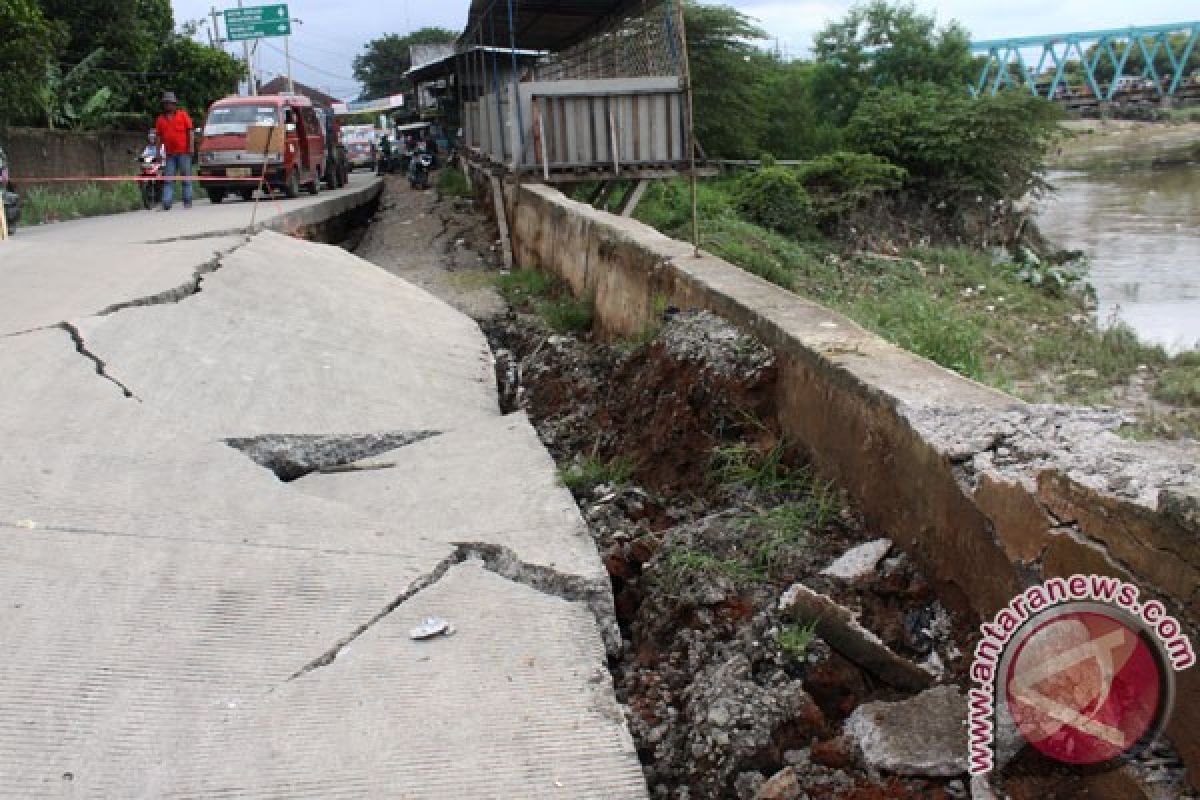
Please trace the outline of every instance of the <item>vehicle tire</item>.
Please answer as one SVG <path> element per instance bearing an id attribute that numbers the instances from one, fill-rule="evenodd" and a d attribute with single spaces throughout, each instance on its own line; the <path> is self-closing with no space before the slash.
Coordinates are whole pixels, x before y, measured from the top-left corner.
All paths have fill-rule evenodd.
<path id="1" fill-rule="evenodd" d="M 294 198 L 298 197 L 300 189 L 299 176 L 299 172 L 298 168 L 293 168 L 290 173 L 284 187 L 284 192 L 287 198 Z"/>
<path id="2" fill-rule="evenodd" d="M 242 189 L 238 191 L 240 195 L 243 200 L 248 202 L 253 200 L 254 193 L 254 189 Z"/>
<path id="3" fill-rule="evenodd" d="M 305 186 L 306 189 L 310 194 L 315 196 L 319 194 L 321 187 L 322 179 L 321 174 L 319 169 L 314 169 L 314 177 L 312 181 L 308 182 Z"/>
<path id="4" fill-rule="evenodd" d="M 156 206 L 154 186 L 153 182 L 143 182 L 141 185 L 141 192 L 143 205 L 144 209 L 148 210 Z"/>
<path id="5" fill-rule="evenodd" d="M 221 203 L 226 193 L 224 189 L 210 188 L 205 190 L 211 203 L 215 205 Z"/>

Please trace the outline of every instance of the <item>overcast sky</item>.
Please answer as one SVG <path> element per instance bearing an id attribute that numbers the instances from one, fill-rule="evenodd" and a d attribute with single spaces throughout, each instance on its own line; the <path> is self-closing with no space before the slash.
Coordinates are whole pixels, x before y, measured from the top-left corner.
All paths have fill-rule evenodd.
<path id="1" fill-rule="evenodd" d="M 464 25 L 470 0 L 290 0 L 291 15 L 301 20 L 291 41 L 294 78 L 344 98 L 353 98 L 359 89 L 352 76 L 351 62 L 367 41 L 387 33 L 406 33 L 425 26 L 442 26 L 459 32 Z M 919 9 L 934 12 L 941 23 L 953 19 L 965 25 L 975 39 L 980 39 L 1179 22 L 1200 17 L 1196 0 L 1141 0 L 1135 4 L 1124 0 L 941 0 L 917 0 Z M 756 18 L 787 53 L 802 55 L 809 49 L 813 34 L 827 22 L 841 16 L 853 4 L 852 0 L 729 0 L 729 4 Z M 268 79 L 284 71 L 283 39 L 263 40 L 259 62 Z M 213 0 L 172 0 L 177 22 L 204 17 L 213 4 Z M 233 0 L 216 0 L 217 9 L 237 5 Z M 273 0 L 245 0 L 246 5 L 269 4 Z"/>

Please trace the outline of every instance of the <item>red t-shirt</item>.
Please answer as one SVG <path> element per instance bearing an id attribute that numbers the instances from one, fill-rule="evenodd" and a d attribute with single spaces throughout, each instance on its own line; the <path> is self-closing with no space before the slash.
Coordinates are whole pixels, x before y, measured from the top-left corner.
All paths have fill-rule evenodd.
<path id="1" fill-rule="evenodd" d="M 172 115 L 161 114 L 157 119 L 155 127 L 159 141 L 163 144 L 167 155 L 190 154 L 189 142 L 193 124 L 187 113 L 178 108 Z"/>

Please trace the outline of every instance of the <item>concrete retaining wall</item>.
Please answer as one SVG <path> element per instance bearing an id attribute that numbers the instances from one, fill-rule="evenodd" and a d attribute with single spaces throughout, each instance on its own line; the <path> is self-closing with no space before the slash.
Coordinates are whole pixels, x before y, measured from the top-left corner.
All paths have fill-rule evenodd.
<path id="1" fill-rule="evenodd" d="M 110 132 L 88 133 L 27 128 L 0 129 L 0 144 L 9 156 L 11 179 L 18 188 L 34 184 L 41 178 L 116 175 L 132 174 L 136 171 L 134 157 L 128 151 L 140 152 L 146 141 L 146 132 Z"/>
<path id="2" fill-rule="evenodd" d="M 1047 577 L 1099 572 L 1132 581 L 1148 596 L 1160 597 L 1196 639 L 1200 584 L 1200 494 L 1193 450 L 1128 442 L 1109 432 L 1120 422 L 1116 415 L 1084 409 L 1027 405 L 893 346 L 844 317 L 707 254 L 696 257 L 690 245 L 672 240 L 637 222 L 595 210 L 545 186 L 531 185 L 507 190 L 515 264 L 557 272 L 577 293 L 594 299 L 599 327 L 611 336 L 635 336 L 655 324 L 655 306 L 705 307 L 758 336 L 774 349 L 781 367 L 779 421 L 784 431 L 808 449 L 815 466 L 849 492 L 873 526 L 905 545 L 961 606 L 989 618 L 1023 588 Z M 1179 694 L 1169 732 L 1195 778 L 1200 770 L 1200 667 L 1179 674 Z"/>

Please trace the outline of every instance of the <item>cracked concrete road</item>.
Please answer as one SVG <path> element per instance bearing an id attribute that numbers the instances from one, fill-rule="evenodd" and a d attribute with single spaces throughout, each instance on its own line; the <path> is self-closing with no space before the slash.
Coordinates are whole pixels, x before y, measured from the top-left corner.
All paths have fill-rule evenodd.
<path id="1" fill-rule="evenodd" d="M 264 232 L 251 237 L 223 237 L 229 210 L 200 203 L 188 218 L 190 239 L 150 245 L 162 215 L 128 215 L 21 232 L 20 249 L 0 249 L 0 368 L 7 389 L 0 403 L 0 586 L 0 637 L 7 651 L 0 675 L 0 798 L 333 797 L 376 798 L 644 798 L 642 773 L 606 668 L 604 647 L 614 645 L 612 603 L 607 577 L 569 493 L 557 484 L 553 464 L 523 415 L 500 416 L 487 344 L 474 322 L 417 288 L 338 249 Z M 429 614 L 450 619 L 455 635 L 414 642 L 407 632 Z"/>

